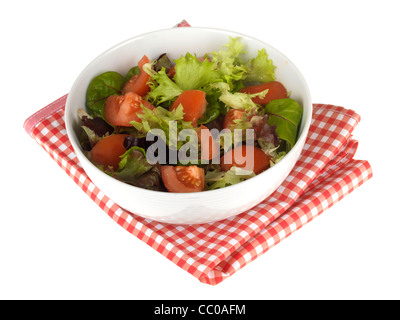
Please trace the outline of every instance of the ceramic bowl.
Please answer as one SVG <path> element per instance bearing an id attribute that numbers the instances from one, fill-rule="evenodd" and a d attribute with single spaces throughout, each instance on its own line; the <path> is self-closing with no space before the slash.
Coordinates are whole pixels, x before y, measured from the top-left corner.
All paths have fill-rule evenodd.
<path id="1" fill-rule="evenodd" d="M 217 29 L 191 27 L 189 28 L 177 28 L 155 31 L 134 37 L 114 46 L 100 55 L 87 65 L 74 82 L 67 99 L 65 111 L 66 131 L 81 165 L 94 184 L 106 195 L 121 207 L 134 214 L 160 222 L 175 224 L 197 224 L 213 222 L 237 215 L 251 208 L 267 198 L 279 187 L 293 168 L 303 148 L 310 125 L 312 113 L 312 105 L 310 93 L 306 81 L 298 69 L 285 55 L 266 43 L 249 36 L 230 31 Z M 304 107 L 303 115 L 297 142 L 288 154 L 275 166 L 252 178 L 235 185 L 220 189 L 195 193 L 172 193 L 146 190 L 119 181 L 102 172 L 86 158 L 79 143 L 79 134 L 80 130 L 77 110 L 85 106 L 86 89 L 93 78 L 106 71 L 115 71 L 125 74 L 131 66 L 136 65 L 140 58 L 145 54 L 151 59 L 155 59 L 165 51 L 171 59 L 176 59 L 187 52 L 194 53 L 200 56 L 207 52 L 217 51 L 225 44 L 229 42 L 229 37 L 240 37 L 245 47 L 249 59 L 255 57 L 260 49 L 264 48 L 275 64 L 277 81 L 282 82 L 291 94 L 291 98 L 296 100 Z"/>

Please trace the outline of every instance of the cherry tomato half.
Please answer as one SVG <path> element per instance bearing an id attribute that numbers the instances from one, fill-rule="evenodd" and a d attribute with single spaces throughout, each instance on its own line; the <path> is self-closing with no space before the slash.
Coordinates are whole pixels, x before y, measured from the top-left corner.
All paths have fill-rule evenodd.
<path id="1" fill-rule="evenodd" d="M 197 121 L 201 118 L 205 111 L 207 106 L 206 95 L 204 91 L 198 90 L 186 90 L 181 93 L 173 103 L 170 108 L 170 110 L 174 110 L 182 103 L 184 114 L 185 112 L 183 120 L 192 122 L 193 126 L 196 126 Z"/>
<path id="2" fill-rule="evenodd" d="M 115 171 L 119 168 L 120 156 L 126 152 L 126 150 L 123 144 L 126 136 L 126 134 L 115 134 L 106 137 L 97 142 L 94 147 L 90 151 L 92 159 L 96 164 L 104 166 L 104 169 L 111 168 Z"/>
<path id="3" fill-rule="evenodd" d="M 149 63 L 149 59 L 145 54 L 138 63 L 138 65 L 141 71 L 139 75 L 134 76 L 126 83 L 122 89 L 122 93 L 124 94 L 128 92 L 132 92 L 137 94 L 142 97 L 146 95 L 150 90 L 150 86 L 146 83 L 150 80 L 150 75 L 146 73 L 143 69 L 143 65 L 147 63 Z"/>
<path id="4" fill-rule="evenodd" d="M 136 115 L 139 113 L 143 113 L 141 106 L 141 104 L 152 110 L 155 108 L 150 103 L 142 99 L 137 93 L 129 92 L 123 95 L 113 95 L 107 98 L 105 106 L 105 117 L 107 121 L 112 125 L 117 126 L 132 126 L 129 122 L 134 120 L 141 123 L 141 119 Z"/>
<path id="5" fill-rule="evenodd" d="M 171 166 L 165 165 L 161 167 L 161 174 L 164 185 L 169 192 L 184 193 L 195 192 L 199 192 L 204 190 L 205 184 L 205 176 L 204 169 L 196 166 Z"/>
<path id="6" fill-rule="evenodd" d="M 232 149 L 225 154 L 221 159 L 221 170 L 227 171 L 233 166 L 239 167 L 246 170 L 252 171 L 256 174 L 258 174 L 269 168 L 270 164 L 270 157 L 259 148 L 253 146 L 247 145 L 241 145 Z"/>
<path id="7" fill-rule="evenodd" d="M 269 90 L 267 94 L 266 94 L 264 98 L 256 97 L 252 98 L 252 102 L 259 104 L 267 104 L 272 100 L 285 98 L 289 97 L 286 89 L 280 82 L 276 81 L 272 81 L 272 82 L 265 83 L 258 85 L 248 86 L 241 89 L 240 92 L 242 92 L 252 94 L 258 93 L 263 91 L 267 89 Z"/>

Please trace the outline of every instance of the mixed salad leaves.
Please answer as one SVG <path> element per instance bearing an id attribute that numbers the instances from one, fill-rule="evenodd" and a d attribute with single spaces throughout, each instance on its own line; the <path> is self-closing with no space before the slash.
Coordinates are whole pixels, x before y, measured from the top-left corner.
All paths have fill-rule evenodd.
<path id="1" fill-rule="evenodd" d="M 226 187 L 248 179 L 266 170 L 280 161 L 295 144 L 303 111 L 302 106 L 290 97 L 284 85 L 276 80 L 275 67 L 264 48 L 259 50 L 256 57 L 244 60 L 245 47 L 239 38 L 230 38 L 229 42 L 218 51 L 200 57 L 189 52 L 172 61 L 166 52 L 151 62 L 146 55 L 124 75 L 114 71 L 109 71 L 95 77 L 88 86 L 86 97 L 86 111 L 82 108 L 78 112 L 82 127 L 81 146 L 90 160 L 107 174 L 126 183 L 151 190 L 175 192 L 195 192 Z"/>

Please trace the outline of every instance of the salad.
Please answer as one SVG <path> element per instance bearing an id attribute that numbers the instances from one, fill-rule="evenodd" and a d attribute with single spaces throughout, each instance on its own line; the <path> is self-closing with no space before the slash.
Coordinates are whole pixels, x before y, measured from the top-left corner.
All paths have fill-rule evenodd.
<path id="1" fill-rule="evenodd" d="M 275 68 L 265 49 L 260 49 L 254 58 L 244 59 L 245 47 L 239 38 L 230 38 L 229 42 L 218 51 L 208 53 L 200 57 L 189 52 L 172 61 L 165 52 L 152 61 L 146 55 L 124 75 L 114 71 L 105 72 L 92 79 L 87 89 L 85 107 L 78 110 L 82 131 L 80 143 L 86 155 L 97 167 L 112 177 L 129 184 L 151 190 L 173 192 L 197 192 L 226 187 L 254 177 L 278 163 L 295 144 L 303 111 L 302 105 L 290 98 L 290 94 L 282 83 L 276 81 Z"/>

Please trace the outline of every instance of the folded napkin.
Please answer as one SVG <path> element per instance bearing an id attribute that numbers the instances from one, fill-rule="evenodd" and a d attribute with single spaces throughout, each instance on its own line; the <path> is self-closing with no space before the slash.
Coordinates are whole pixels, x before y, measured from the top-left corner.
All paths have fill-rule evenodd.
<path id="1" fill-rule="evenodd" d="M 360 120 L 359 115 L 354 111 L 337 106 L 322 104 L 314 104 L 313 119 L 303 152 L 291 173 L 279 188 L 269 197 L 253 208 L 239 215 L 217 222 L 198 225 L 173 225 L 161 223 L 140 217 L 121 208 L 93 184 L 82 168 L 67 137 L 64 122 L 64 110 L 67 94 L 34 114 L 25 121 L 24 128 L 90 198 L 116 222 L 126 230 L 143 241 L 180 267 L 204 283 L 216 285 L 264 253 L 317 216 L 372 177 L 372 171 L 368 162 L 353 159 L 358 143 L 352 139 L 352 132 Z"/>
<path id="2" fill-rule="evenodd" d="M 368 162 L 353 159 L 358 143 L 352 139 L 352 132 L 360 120 L 360 116 L 353 111 L 337 106 L 321 104 L 314 104 L 313 119 L 303 152 L 291 173 L 279 188 L 269 197 L 253 208 L 239 215 L 217 222 L 198 225 L 170 225 L 142 218 L 121 208 L 92 183 L 82 168 L 67 137 L 64 122 L 64 111 L 67 94 L 34 114 L 25 121 L 24 128 L 91 199 L 115 221 L 126 230 L 143 241 L 180 267 L 204 283 L 216 285 L 264 253 L 317 216 L 372 177 L 372 171 Z M 184 19 L 174 27 L 191 27 Z"/>

